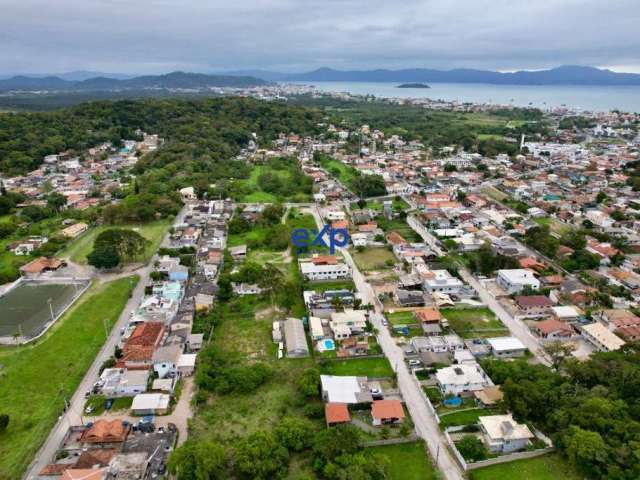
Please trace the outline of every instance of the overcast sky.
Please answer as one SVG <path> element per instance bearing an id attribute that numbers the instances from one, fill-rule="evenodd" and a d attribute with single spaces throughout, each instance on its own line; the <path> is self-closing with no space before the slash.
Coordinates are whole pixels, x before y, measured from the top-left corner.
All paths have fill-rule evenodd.
<path id="1" fill-rule="evenodd" d="M 295 72 L 326 66 L 343 69 L 424 67 L 435 68 L 469 67 L 501 70 L 538 69 L 567 64 L 610 67 L 614 70 L 640 72 L 640 0 L 250 0 L 0 0 L 0 73 L 32 72 L 37 73 L 83 70 L 123 73 L 161 73 L 176 70 L 208 72 L 226 70 L 256 68 Z"/>

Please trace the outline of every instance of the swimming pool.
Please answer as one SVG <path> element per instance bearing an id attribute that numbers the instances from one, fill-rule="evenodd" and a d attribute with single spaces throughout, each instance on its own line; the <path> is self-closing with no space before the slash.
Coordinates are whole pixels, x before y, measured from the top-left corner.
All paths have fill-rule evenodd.
<path id="1" fill-rule="evenodd" d="M 322 341 L 322 345 L 324 348 L 324 350 L 335 350 L 336 346 L 336 344 L 330 338 L 326 338 L 328 339 Z"/>

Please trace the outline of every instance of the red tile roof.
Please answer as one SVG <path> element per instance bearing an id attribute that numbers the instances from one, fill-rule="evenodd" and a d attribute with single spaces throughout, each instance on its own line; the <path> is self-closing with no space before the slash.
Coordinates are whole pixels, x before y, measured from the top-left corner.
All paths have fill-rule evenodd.
<path id="1" fill-rule="evenodd" d="M 327 403 L 325 406 L 325 416 L 327 424 L 342 423 L 350 422 L 351 419 L 349 411 L 346 404 L 342 403 Z"/>
<path id="2" fill-rule="evenodd" d="M 438 309 L 432 308 L 423 308 L 425 309 L 418 310 L 414 312 L 415 317 L 420 321 L 429 323 L 438 322 L 440 321 L 442 317 Z"/>
<path id="3" fill-rule="evenodd" d="M 92 426 L 87 429 L 82 435 L 82 442 L 87 443 L 108 443 L 123 442 L 126 438 L 130 429 L 129 425 L 123 425 L 123 421 L 116 419 L 111 421 L 101 419 L 94 422 Z"/>
<path id="4" fill-rule="evenodd" d="M 374 418 L 382 420 L 389 419 L 404 419 L 405 416 L 402 404 L 399 400 L 377 400 L 373 402 L 371 411 Z"/>

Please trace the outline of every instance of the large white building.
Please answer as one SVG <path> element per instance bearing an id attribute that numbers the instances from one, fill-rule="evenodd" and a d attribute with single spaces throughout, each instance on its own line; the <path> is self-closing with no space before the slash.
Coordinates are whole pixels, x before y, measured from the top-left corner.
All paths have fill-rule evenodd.
<path id="1" fill-rule="evenodd" d="M 329 324 L 335 339 L 339 340 L 344 339 L 364 331 L 366 327 L 367 317 L 366 311 L 360 310 L 345 309 L 343 312 L 332 312 Z"/>
<path id="2" fill-rule="evenodd" d="M 581 327 L 583 337 L 600 351 L 606 352 L 620 349 L 625 343 L 622 339 L 617 336 L 601 323 L 595 322 Z"/>
<path id="3" fill-rule="evenodd" d="M 436 378 L 439 387 L 443 395 L 459 395 L 476 391 L 481 390 L 488 386 L 493 386 L 491 380 L 477 363 L 465 363 L 439 369 L 436 373 Z"/>
<path id="4" fill-rule="evenodd" d="M 434 270 L 430 272 L 433 275 L 428 275 L 423 282 L 424 289 L 429 293 L 459 294 L 464 285 L 462 281 L 452 275 L 446 270 Z"/>
<path id="5" fill-rule="evenodd" d="M 534 275 L 532 271 L 524 269 L 513 269 L 509 270 L 499 270 L 496 280 L 497 284 L 509 294 L 515 294 L 520 292 L 527 287 L 536 290 L 540 288 L 540 282 Z"/>
<path id="6" fill-rule="evenodd" d="M 300 262 L 300 269 L 303 276 L 308 280 L 313 281 L 332 280 L 349 278 L 351 276 L 351 272 L 349 266 L 343 263 L 317 265 L 311 262 Z"/>

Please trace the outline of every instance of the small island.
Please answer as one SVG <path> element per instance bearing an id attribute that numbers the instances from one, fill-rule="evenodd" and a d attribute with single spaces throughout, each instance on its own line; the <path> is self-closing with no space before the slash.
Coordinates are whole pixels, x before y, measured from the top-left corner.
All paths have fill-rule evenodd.
<path id="1" fill-rule="evenodd" d="M 419 88 L 426 89 L 430 88 L 430 86 L 426 84 L 422 83 L 404 83 L 399 85 L 398 84 L 397 88 Z"/>

